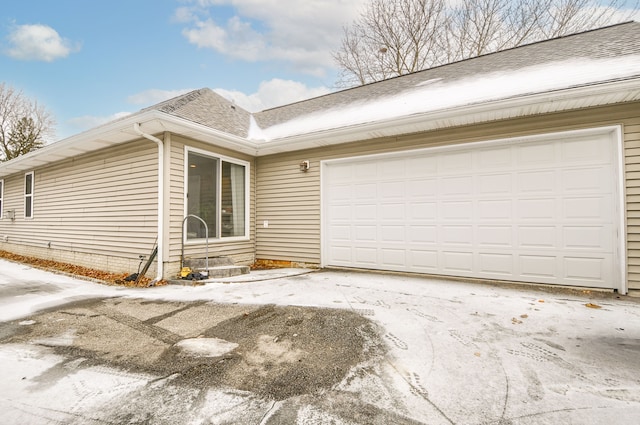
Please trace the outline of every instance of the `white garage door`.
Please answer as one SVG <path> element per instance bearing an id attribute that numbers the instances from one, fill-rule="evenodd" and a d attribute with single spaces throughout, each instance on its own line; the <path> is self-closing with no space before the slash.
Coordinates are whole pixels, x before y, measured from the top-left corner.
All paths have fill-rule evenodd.
<path id="1" fill-rule="evenodd" d="M 619 231 L 619 208 L 618 137 L 610 129 L 606 132 L 573 133 L 453 147 L 323 162 L 323 265 L 338 266 L 593 287 L 616 288 L 620 287 Z"/>

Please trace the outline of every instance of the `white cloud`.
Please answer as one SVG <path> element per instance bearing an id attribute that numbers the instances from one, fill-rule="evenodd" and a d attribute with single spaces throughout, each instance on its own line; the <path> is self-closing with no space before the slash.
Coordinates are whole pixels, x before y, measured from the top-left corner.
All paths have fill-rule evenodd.
<path id="1" fill-rule="evenodd" d="M 176 21 L 187 24 L 182 33 L 190 43 L 202 48 L 208 48 L 232 58 L 251 62 L 258 61 L 284 60 L 290 62 L 297 70 L 318 76 L 324 76 L 324 69 L 333 67 L 332 53 L 339 45 L 342 34 L 342 28 L 356 18 L 366 0 L 229 0 L 191 0 L 188 6 L 177 9 L 174 17 Z M 225 20 L 215 17 L 221 6 L 231 6 L 236 14 Z"/>
<path id="2" fill-rule="evenodd" d="M 145 91 L 137 93 L 128 97 L 127 102 L 131 104 L 149 106 L 181 95 L 189 92 L 194 89 L 165 90 L 155 89 L 150 89 Z"/>
<path id="3" fill-rule="evenodd" d="M 304 84 L 296 81 L 277 79 L 273 79 L 269 81 L 263 81 L 260 85 L 257 92 L 252 94 L 247 94 L 237 91 L 232 91 L 224 89 L 214 89 L 217 93 L 239 105 L 241 107 L 251 112 L 255 112 L 323 95 L 328 93 L 332 90 L 326 87 L 308 87 Z"/>
<path id="4" fill-rule="evenodd" d="M 10 47 L 6 52 L 10 57 L 21 60 L 33 60 L 49 62 L 66 57 L 71 53 L 80 49 L 80 44 L 72 42 L 61 37 L 56 30 L 48 26 L 39 24 L 33 25 L 20 25 L 15 27 L 8 37 Z"/>
<path id="5" fill-rule="evenodd" d="M 118 119 L 123 118 L 131 114 L 130 112 L 119 112 L 112 115 L 103 117 L 93 116 L 88 115 L 79 117 L 73 118 L 67 121 L 67 123 L 72 130 L 76 133 L 91 129 L 107 123 Z"/>

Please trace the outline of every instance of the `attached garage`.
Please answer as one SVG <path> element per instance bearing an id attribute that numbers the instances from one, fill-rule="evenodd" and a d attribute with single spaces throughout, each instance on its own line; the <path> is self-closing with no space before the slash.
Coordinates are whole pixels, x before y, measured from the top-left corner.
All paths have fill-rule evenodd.
<path id="1" fill-rule="evenodd" d="M 622 145 L 620 127 L 609 127 L 377 155 L 330 160 L 322 162 L 322 263 L 328 266 L 405 271 L 440 275 L 616 289 L 624 290 L 624 226 L 621 153 Z"/>

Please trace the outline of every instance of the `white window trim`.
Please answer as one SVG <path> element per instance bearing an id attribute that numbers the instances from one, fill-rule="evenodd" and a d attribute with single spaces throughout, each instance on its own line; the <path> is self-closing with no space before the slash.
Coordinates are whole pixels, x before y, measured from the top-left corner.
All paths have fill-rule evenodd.
<path id="1" fill-rule="evenodd" d="M 26 183 L 27 176 L 31 175 L 31 194 L 26 194 L 26 186 L 23 186 L 24 202 L 24 219 L 33 219 L 34 215 L 34 202 L 35 182 L 35 178 L 34 171 L 30 171 L 32 172 L 25 173 L 24 181 L 25 185 Z M 27 207 L 26 209 L 27 198 L 31 198 L 31 215 L 27 217 Z"/>
<path id="2" fill-rule="evenodd" d="M 189 153 L 193 153 L 234 164 L 245 166 L 245 236 L 223 237 L 209 237 L 209 242 L 218 244 L 223 243 L 250 240 L 250 162 L 218 154 L 214 152 L 187 146 L 184 149 L 183 198 L 183 218 L 187 216 L 188 200 L 187 201 L 188 185 L 188 173 L 189 169 L 188 158 Z M 193 239 L 187 239 L 186 232 L 183 237 L 183 243 L 186 245 L 195 245 L 205 243 L 205 238 Z M 221 189 L 220 184 L 221 180 L 222 166 L 218 166 L 218 184 L 216 189 L 219 193 Z M 218 226 L 220 226 L 220 220 L 218 220 Z M 217 229 L 220 235 L 219 229 Z"/>
<path id="3" fill-rule="evenodd" d="M 0 220 L 4 219 L 4 211 L 5 207 L 4 202 L 4 193 L 5 183 L 4 179 L 0 179 Z"/>

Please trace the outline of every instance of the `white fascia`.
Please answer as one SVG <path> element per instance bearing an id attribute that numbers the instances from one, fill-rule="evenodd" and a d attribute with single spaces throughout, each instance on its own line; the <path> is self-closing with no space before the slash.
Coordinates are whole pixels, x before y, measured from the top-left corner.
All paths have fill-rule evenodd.
<path id="1" fill-rule="evenodd" d="M 387 137 L 502 119 L 523 117 L 534 114 L 529 112 L 535 105 L 540 113 L 547 113 L 640 100 L 640 77 L 631 79 L 540 93 L 536 93 L 498 100 L 415 114 L 383 120 L 324 130 L 259 142 L 258 156 L 266 155 L 288 151 L 320 147 L 381 137 Z"/>

